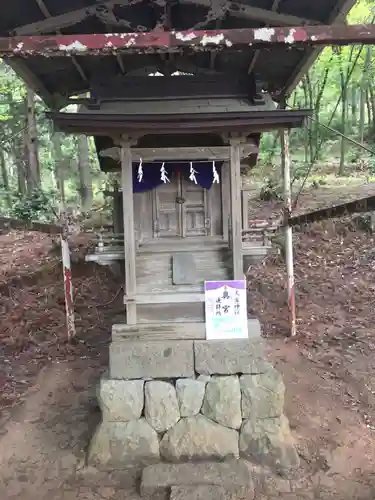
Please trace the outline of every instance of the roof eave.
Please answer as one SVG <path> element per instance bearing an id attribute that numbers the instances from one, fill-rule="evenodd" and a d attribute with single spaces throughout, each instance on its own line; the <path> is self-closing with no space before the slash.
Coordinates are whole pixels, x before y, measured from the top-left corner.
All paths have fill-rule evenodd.
<path id="1" fill-rule="evenodd" d="M 208 133 L 233 131 L 246 133 L 263 132 L 276 129 L 297 128 L 303 126 L 307 118 L 312 115 L 312 110 L 275 110 L 262 112 L 216 113 L 186 114 L 182 116 L 177 114 L 169 115 L 121 115 L 93 113 L 86 114 L 80 113 L 47 113 L 61 132 L 70 133 L 80 133 L 88 135 L 114 135 L 138 132 L 144 134 L 152 133 L 161 135 L 172 133 L 179 133 L 184 134 L 194 132 Z"/>

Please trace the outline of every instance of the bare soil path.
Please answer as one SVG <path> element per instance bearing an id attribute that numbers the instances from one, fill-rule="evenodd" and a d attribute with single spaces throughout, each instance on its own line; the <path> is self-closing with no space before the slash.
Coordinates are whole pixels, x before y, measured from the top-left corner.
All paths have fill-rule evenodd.
<path id="1" fill-rule="evenodd" d="M 121 476 L 121 485 L 107 474 L 101 474 L 95 470 L 93 474 L 84 465 L 85 451 L 91 435 L 100 417 L 94 398 L 90 396 L 101 371 L 98 361 L 86 359 L 73 362 L 54 363 L 42 369 L 34 385 L 30 390 L 23 406 L 19 408 L 5 426 L 0 443 L 0 499 L 36 500 L 62 500 L 85 499 L 89 500 L 104 499 L 132 500 L 138 497 L 134 491 L 135 475 L 133 470 Z"/>

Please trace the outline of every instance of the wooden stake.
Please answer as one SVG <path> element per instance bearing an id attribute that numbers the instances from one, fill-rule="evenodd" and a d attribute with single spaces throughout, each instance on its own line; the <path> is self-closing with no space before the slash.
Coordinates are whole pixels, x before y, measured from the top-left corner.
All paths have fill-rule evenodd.
<path id="1" fill-rule="evenodd" d="M 289 130 L 285 131 L 281 131 L 281 150 L 284 192 L 284 213 L 285 235 L 285 252 L 287 276 L 287 293 L 289 314 L 290 326 L 290 336 L 296 336 L 296 317 L 295 296 L 294 275 L 293 252 L 293 245 L 292 228 L 286 224 L 291 215 L 292 204 L 291 199 L 290 163 L 289 138 Z"/>
<path id="2" fill-rule="evenodd" d="M 74 338 L 76 334 L 75 323 L 75 319 L 73 299 L 73 289 L 72 282 L 71 265 L 69 245 L 65 234 L 61 234 L 61 242 L 62 258 L 63 270 L 64 284 L 65 304 L 66 310 L 67 332 L 69 342 Z"/>

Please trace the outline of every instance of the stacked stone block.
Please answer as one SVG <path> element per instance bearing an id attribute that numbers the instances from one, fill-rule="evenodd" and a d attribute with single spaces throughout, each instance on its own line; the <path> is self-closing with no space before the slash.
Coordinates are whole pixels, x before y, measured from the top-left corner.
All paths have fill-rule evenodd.
<path id="1" fill-rule="evenodd" d="M 215 460 L 244 457 L 256 463 L 282 469 L 298 466 L 298 457 L 294 448 L 287 420 L 283 415 L 284 395 L 285 388 L 279 373 L 265 360 L 262 340 L 197 341 L 125 341 L 112 343 L 110 350 L 110 366 L 109 377 L 101 379 L 99 398 L 103 419 L 92 441 L 89 454 L 89 461 L 96 466 L 116 469 L 129 465 L 145 465 L 159 461 L 176 462 Z"/>

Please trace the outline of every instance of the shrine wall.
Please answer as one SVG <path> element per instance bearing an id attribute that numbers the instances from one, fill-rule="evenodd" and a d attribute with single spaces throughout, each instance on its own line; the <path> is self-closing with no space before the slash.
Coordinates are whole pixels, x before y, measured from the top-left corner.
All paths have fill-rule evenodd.
<path id="1" fill-rule="evenodd" d="M 152 246 L 146 251 L 138 252 L 136 260 L 137 291 L 142 292 L 153 292 L 153 289 L 168 289 L 173 290 L 173 287 L 176 282 L 173 276 L 173 256 L 179 249 L 173 248 L 173 244 L 166 242 L 164 246 L 164 251 L 157 249 L 153 250 Z M 203 240 L 191 252 L 195 267 L 195 272 L 191 276 L 191 285 L 198 285 L 202 284 L 207 280 L 223 280 L 230 279 L 229 272 L 229 266 L 231 265 L 229 249 L 221 248 L 216 249 L 211 247 L 208 243 Z M 190 250 L 188 241 L 182 239 L 181 244 L 182 250 L 189 252 Z"/>

